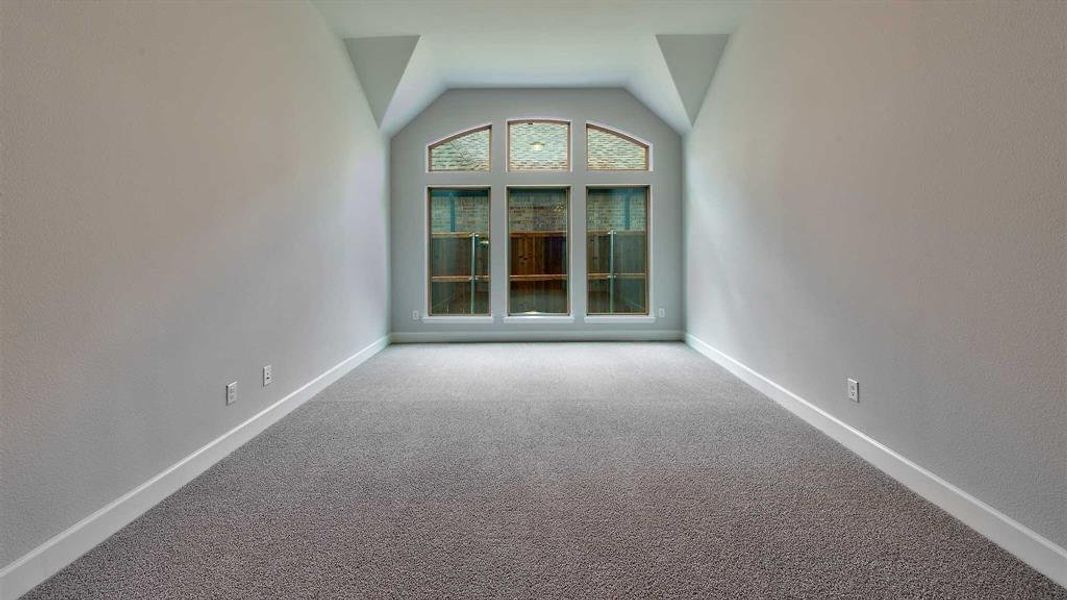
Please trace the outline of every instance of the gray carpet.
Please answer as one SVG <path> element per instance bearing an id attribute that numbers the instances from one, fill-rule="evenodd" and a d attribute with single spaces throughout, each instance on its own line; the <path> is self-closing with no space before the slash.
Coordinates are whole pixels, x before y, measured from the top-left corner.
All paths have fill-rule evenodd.
<path id="1" fill-rule="evenodd" d="M 29 594 L 28 598 L 811 598 L 1067 598 L 1066 592 L 679 343 L 603 344 L 481 344 L 390 347 Z"/>

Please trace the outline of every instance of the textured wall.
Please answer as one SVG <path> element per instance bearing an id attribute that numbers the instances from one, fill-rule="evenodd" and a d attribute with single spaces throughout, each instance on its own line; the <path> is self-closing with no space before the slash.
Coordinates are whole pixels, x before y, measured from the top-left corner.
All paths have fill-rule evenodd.
<path id="1" fill-rule="evenodd" d="M 687 137 L 686 227 L 688 331 L 1063 546 L 1067 544 L 1067 286 L 1067 218 L 1064 20 L 1064 3 L 1008 3 L 762 4 L 732 38 L 693 133 Z M 861 404 L 846 399 L 846 376 L 861 381 Z"/>
<path id="2" fill-rule="evenodd" d="M 621 332 L 631 335 L 681 332 L 683 320 L 681 214 L 681 141 L 677 133 L 626 91 L 619 89 L 473 89 L 448 91 L 391 139 L 391 221 L 392 331 L 406 335 L 463 338 L 484 335 L 484 339 L 521 338 L 531 332 L 561 336 L 606 335 Z M 586 323 L 585 238 L 586 213 L 585 185 L 634 184 L 651 185 L 652 241 L 652 308 L 665 307 L 666 318 L 628 323 Z M 412 310 L 426 312 L 426 189 L 432 185 L 483 185 L 491 188 L 492 322 L 459 323 L 411 320 Z M 506 228 L 506 188 L 510 185 L 572 186 L 569 209 L 571 232 L 571 305 L 575 323 L 505 322 L 506 306 L 507 258 L 504 240 Z M 526 117 L 572 120 L 572 172 L 506 172 L 506 121 Z M 585 170 L 585 121 L 603 124 L 652 143 L 653 172 L 610 172 Z M 426 144 L 458 132 L 492 122 L 492 172 L 426 172 Z"/>
<path id="3" fill-rule="evenodd" d="M 0 425 L 0 565 L 10 562 L 353 354 L 387 332 L 387 217 L 385 211 L 385 150 L 343 48 L 312 7 L 303 3 L 116 3 L 0 1 L 2 73 L 0 120 L 2 147 L 2 397 Z M 226 408 L 222 389 L 231 380 L 239 380 L 239 402 Z M 261 388 L 260 368 L 273 364 L 274 385 Z"/>

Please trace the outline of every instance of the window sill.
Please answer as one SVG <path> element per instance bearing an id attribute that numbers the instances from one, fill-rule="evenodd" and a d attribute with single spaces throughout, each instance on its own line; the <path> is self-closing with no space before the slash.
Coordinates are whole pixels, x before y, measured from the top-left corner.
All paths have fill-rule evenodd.
<path id="1" fill-rule="evenodd" d="M 511 315 L 503 317 L 504 323 L 511 323 L 546 324 L 559 323 L 574 323 L 575 319 L 573 315 Z"/>
<path id="2" fill-rule="evenodd" d="M 584 318 L 584 322 L 592 324 L 612 324 L 635 323 L 652 323 L 656 322 L 656 316 L 639 314 L 637 315 L 589 315 Z"/>
<path id="3" fill-rule="evenodd" d="M 491 315 L 440 315 L 436 316 L 424 316 L 419 319 L 423 322 L 434 323 L 492 323 L 495 318 Z"/>

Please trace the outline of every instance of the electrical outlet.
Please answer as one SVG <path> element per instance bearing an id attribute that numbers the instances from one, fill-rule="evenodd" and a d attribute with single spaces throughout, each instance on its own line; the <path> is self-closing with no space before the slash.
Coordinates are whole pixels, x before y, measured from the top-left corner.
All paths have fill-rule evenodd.
<path id="1" fill-rule="evenodd" d="M 264 365 L 262 374 L 263 384 L 264 387 L 271 385 L 272 381 L 272 365 Z"/>
<path id="2" fill-rule="evenodd" d="M 236 401 L 237 397 L 237 382 L 235 381 L 226 385 L 226 405 L 232 404 Z"/>
<path id="3" fill-rule="evenodd" d="M 665 318 L 666 314 L 665 308 L 663 307 L 659 307 L 657 311 L 658 318 Z"/>
<path id="4" fill-rule="evenodd" d="M 418 310 L 413 310 L 412 313 L 412 320 L 417 322 L 420 318 L 420 314 Z"/>
<path id="5" fill-rule="evenodd" d="M 853 402 L 859 403 L 860 399 L 859 392 L 859 382 L 853 379 L 849 378 L 847 380 L 847 392 L 849 400 Z"/>

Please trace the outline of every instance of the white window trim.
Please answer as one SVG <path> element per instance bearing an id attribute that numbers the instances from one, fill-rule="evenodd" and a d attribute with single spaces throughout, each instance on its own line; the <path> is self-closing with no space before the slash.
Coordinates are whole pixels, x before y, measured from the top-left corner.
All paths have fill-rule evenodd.
<path id="1" fill-rule="evenodd" d="M 643 187 L 648 189 L 646 210 L 647 250 L 646 265 L 647 273 L 646 284 L 647 288 L 648 314 L 604 314 L 600 313 L 592 314 L 588 313 L 588 265 L 585 269 L 587 291 L 586 306 L 584 321 L 591 323 L 629 323 L 656 322 L 657 309 L 655 305 L 655 288 L 653 284 L 654 272 L 654 237 L 655 233 L 654 220 L 654 187 L 652 183 L 647 183 L 625 183 L 587 184 L 584 189 L 586 200 L 586 211 L 588 211 L 588 190 L 595 188 Z M 586 229 L 583 233 L 583 243 L 587 243 L 588 227 L 587 221 Z M 645 171 L 629 172 L 630 173 L 645 173 Z"/>
<path id="2" fill-rule="evenodd" d="M 424 243 L 422 284 L 424 288 L 423 311 L 419 321 L 430 324 L 488 325 L 499 322 L 510 324 L 569 324 L 578 320 L 575 278 L 579 271 L 575 256 L 575 236 L 580 233 L 582 244 L 587 243 L 588 225 L 579 233 L 576 228 L 575 195 L 579 188 L 584 196 L 583 210 L 588 211 L 588 189 L 597 188 L 645 187 L 648 191 L 647 222 L 647 271 L 648 305 L 646 314 L 589 314 L 587 265 L 581 265 L 581 273 L 585 280 L 586 295 L 581 321 L 592 325 L 654 323 L 658 320 L 654 280 L 655 268 L 655 187 L 651 179 L 655 157 L 654 145 L 650 141 L 605 123 L 587 120 L 581 121 L 553 116 L 524 116 L 504 118 L 505 136 L 494 136 L 497 123 L 493 121 L 476 125 L 429 142 L 424 147 L 425 172 L 433 177 L 459 176 L 473 178 L 473 183 L 448 184 L 445 178 L 439 183 L 431 183 L 424 186 L 423 205 L 423 229 Z M 430 221 L 429 198 L 432 189 L 486 189 L 489 194 L 490 217 L 489 232 L 493 241 L 493 212 L 494 192 L 498 186 L 503 190 L 504 282 L 494 284 L 492 254 L 490 258 L 490 313 L 475 315 L 430 315 Z M 510 307 L 510 231 L 508 225 L 509 189 L 566 189 L 569 213 L 567 242 L 568 262 L 568 314 L 507 314 Z M 590 125 L 632 138 L 648 147 L 648 170 L 612 170 L 588 169 L 588 146 L 583 156 L 587 173 L 603 173 L 607 182 L 580 182 L 570 178 L 557 182 L 523 183 L 524 178 L 543 176 L 558 178 L 576 174 L 576 122 L 583 126 Z M 544 120 L 567 123 L 569 128 L 569 171 L 510 171 L 510 124 L 515 122 Z M 451 137 L 488 127 L 490 132 L 490 171 L 430 171 L 430 147 Z M 501 172 L 493 158 L 493 139 L 504 137 L 504 164 Z M 493 302 L 493 286 L 504 285 L 504 309 Z M 498 181 L 500 172 L 504 174 L 504 181 Z"/>
<path id="3" fill-rule="evenodd" d="M 641 314 L 625 315 L 587 314 L 584 319 L 584 323 L 595 324 L 614 324 L 637 323 L 653 323 L 658 319 L 652 315 Z"/>
<path id="4" fill-rule="evenodd" d="M 459 322 L 492 321 L 494 317 L 494 308 L 492 300 L 492 262 L 490 253 L 489 271 L 490 277 L 489 314 L 467 315 L 431 315 L 430 306 L 431 302 L 430 263 L 430 192 L 435 189 L 483 189 L 487 191 L 489 208 L 489 221 L 488 225 L 490 244 L 492 244 L 492 201 L 493 197 L 492 186 L 485 184 L 461 184 L 457 185 L 439 184 L 432 184 L 425 186 L 423 197 L 423 233 L 424 237 L 423 256 L 423 270 L 422 277 L 424 292 L 424 303 L 422 315 L 419 321 L 432 322 Z"/>
<path id="5" fill-rule="evenodd" d="M 433 323 L 462 323 L 466 324 L 475 323 L 491 323 L 495 321 L 495 316 L 491 315 L 423 315 L 419 321 Z"/>
<path id="6" fill-rule="evenodd" d="M 573 314 L 566 315 L 548 314 L 538 315 L 508 315 L 503 318 L 503 322 L 507 323 L 530 324 L 552 324 L 557 323 L 562 324 L 575 322 L 575 318 Z M 570 289 L 567 293 L 570 294 Z"/>
<path id="7" fill-rule="evenodd" d="M 574 278 L 575 262 L 573 248 L 573 241 L 575 226 L 573 205 L 575 186 L 570 184 L 534 184 L 530 185 L 504 185 L 505 263 L 505 289 L 504 322 L 522 322 L 529 320 L 545 323 L 547 319 L 566 319 L 558 322 L 574 322 L 574 315 L 575 299 L 573 282 Z M 551 313 L 539 314 L 510 314 L 510 228 L 509 221 L 510 189 L 562 189 L 567 189 L 568 228 L 567 233 L 567 306 L 568 312 L 564 314 Z M 522 321 L 513 321 L 518 318 Z"/>

